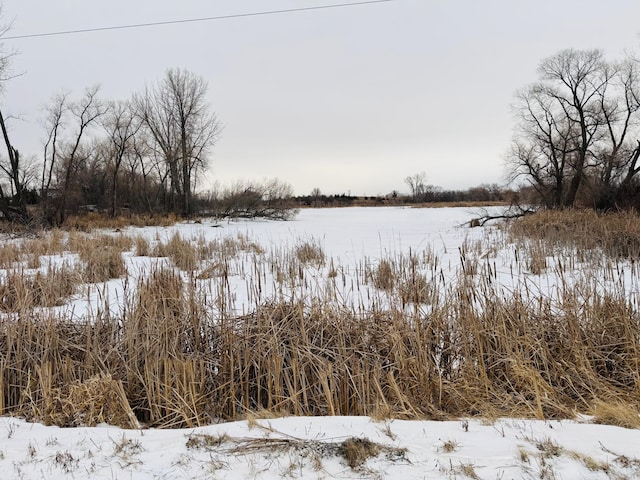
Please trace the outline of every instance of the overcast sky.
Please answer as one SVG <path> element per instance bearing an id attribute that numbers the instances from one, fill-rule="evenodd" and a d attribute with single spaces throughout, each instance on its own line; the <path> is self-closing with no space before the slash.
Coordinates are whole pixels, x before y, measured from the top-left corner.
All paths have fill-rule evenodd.
<path id="1" fill-rule="evenodd" d="M 307 194 L 315 187 L 328 194 L 374 195 L 408 190 L 402 179 L 414 173 L 426 171 L 427 183 L 451 189 L 504 181 L 504 158 L 512 135 L 513 119 L 510 107 L 516 91 L 535 80 L 538 62 L 564 48 L 602 48 L 610 59 L 640 47 L 639 0 L 394 0 L 385 3 L 155 27 L 4 41 L 6 47 L 20 50 L 14 61 L 14 72 L 23 73 L 8 84 L 1 102 L 3 114 L 21 116 L 11 126 L 14 145 L 24 154 L 41 155 L 44 133 L 41 125 L 42 109 L 56 93 L 68 90 L 80 96 L 85 87 L 100 83 L 104 98 L 123 99 L 160 79 L 169 67 L 183 67 L 208 80 L 210 105 L 226 127 L 213 153 L 211 177 L 224 184 L 240 179 L 280 178 L 292 184 L 297 194 Z M 219 16 L 354 2 L 345 0 L 4 0 L 4 18 L 14 22 L 9 36 L 66 30 Z"/>

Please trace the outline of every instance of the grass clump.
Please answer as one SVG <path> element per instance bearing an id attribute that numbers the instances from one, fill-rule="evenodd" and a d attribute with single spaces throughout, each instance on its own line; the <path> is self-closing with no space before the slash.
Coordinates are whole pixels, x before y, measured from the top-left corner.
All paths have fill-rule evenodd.
<path id="1" fill-rule="evenodd" d="M 133 241 L 130 237 L 122 235 L 112 236 L 108 235 L 92 236 L 76 233 L 69 236 L 69 248 L 78 252 L 81 260 L 84 264 L 83 275 L 84 281 L 88 283 L 97 283 L 120 277 L 126 274 L 126 268 L 121 253 L 132 248 Z"/>
<path id="2" fill-rule="evenodd" d="M 607 401 L 599 400 L 595 404 L 593 410 L 593 422 L 599 424 L 603 424 L 616 426 L 631 429 L 636 429 L 640 428 L 640 415 L 638 409 L 626 402 L 622 402 L 614 400 Z"/>
<path id="3" fill-rule="evenodd" d="M 85 282 L 90 283 L 94 283 L 105 282 L 111 279 L 117 278 L 126 274 L 126 268 L 121 253 L 118 249 L 111 247 L 103 247 L 90 251 L 85 251 L 79 256 L 85 264 L 83 275 Z"/>
<path id="4" fill-rule="evenodd" d="M 50 307 L 62 305 L 65 299 L 74 294 L 76 288 L 80 281 L 78 273 L 75 269 L 67 266 L 58 267 L 50 265 L 45 273 L 39 271 L 34 274 L 29 274 L 20 269 L 10 271 L 0 281 L 0 310 L 7 312 L 22 312 L 41 307 Z"/>
<path id="5" fill-rule="evenodd" d="M 372 276 L 373 284 L 376 288 L 383 290 L 391 290 L 396 282 L 396 274 L 393 265 L 391 261 L 386 259 L 382 259 L 378 264 L 374 271 Z"/>
<path id="6" fill-rule="evenodd" d="M 377 444 L 365 438 L 359 438 L 351 437 L 344 441 L 339 448 L 339 453 L 346 461 L 350 468 L 355 469 L 359 468 L 370 458 L 377 456 L 380 452 L 380 445 Z"/>
<path id="7" fill-rule="evenodd" d="M 321 246 L 311 242 L 304 242 L 297 246 L 294 251 L 295 257 L 301 264 L 309 264 L 317 266 L 322 266 L 325 262 L 325 255 Z"/>
<path id="8" fill-rule="evenodd" d="M 153 250 L 153 256 L 162 257 L 169 257 L 177 268 L 184 271 L 192 271 L 196 269 L 198 265 L 198 251 L 194 245 L 188 240 L 183 238 L 179 233 L 175 233 L 167 242 L 158 242 Z"/>
<path id="9" fill-rule="evenodd" d="M 143 235 L 139 235 L 134 238 L 134 249 L 135 255 L 140 256 L 151 256 L 151 250 L 150 243 Z"/>
<path id="10" fill-rule="evenodd" d="M 0 269 L 10 269 L 16 266 L 16 264 L 22 260 L 22 255 L 21 248 L 16 244 L 11 243 L 7 243 L 0 246 Z"/>
<path id="11" fill-rule="evenodd" d="M 76 426 L 94 426 L 105 423 L 127 429 L 139 428 L 139 424 L 129 404 L 121 381 L 113 379 L 110 374 L 96 374 L 83 382 L 79 382 L 60 388 L 55 388 L 51 390 L 44 412 L 44 423 L 67 427 Z"/>

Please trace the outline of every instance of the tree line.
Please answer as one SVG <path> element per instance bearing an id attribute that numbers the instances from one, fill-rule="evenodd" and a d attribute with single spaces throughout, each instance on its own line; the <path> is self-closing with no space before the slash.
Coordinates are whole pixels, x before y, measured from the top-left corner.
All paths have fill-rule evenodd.
<path id="1" fill-rule="evenodd" d="M 423 180 L 414 185 L 418 188 L 413 189 L 407 194 L 395 190 L 386 195 L 366 196 L 356 196 L 345 194 L 337 194 L 329 195 L 323 194 L 319 188 L 314 188 L 309 195 L 303 195 L 295 197 L 295 202 L 302 207 L 339 207 L 363 205 L 396 205 L 438 203 L 499 203 L 508 204 L 517 199 L 520 193 L 506 187 L 496 184 L 483 184 L 466 189 L 445 189 L 438 186 L 422 183 L 427 177 L 422 173 L 406 177 L 405 184 L 409 178 L 419 178 Z"/>
<path id="2" fill-rule="evenodd" d="M 199 176 L 207 167 L 211 150 L 220 136 L 222 125 L 207 102 L 207 83 L 200 77 L 186 70 L 171 68 L 157 84 L 123 101 L 109 101 L 100 97 L 99 87 L 88 88 L 78 99 L 67 93 L 56 95 L 46 107 L 43 122 L 46 138 L 41 158 L 22 158 L 9 139 L 4 119 L 0 114 L 0 124 L 9 156 L 0 159 L 0 204 L 4 218 L 29 220 L 36 214 L 51 224 L 60 225 L 70 212 L 78 212 L 81 208 L 107 210 L 114 216 L 123 208 L 143 212 L 175 212 L 187 216 L 194 212 L 194 194 Z M 28 204 L 37 204 L 39 208 L 28 208 Z"/>
<path id="3" fill-rule="evenodd" d="M 292 186 L 277 180 L 239 183 L 228 188 L 197 194 L 198 179 L 208 166 L 211 152 L 221 135 L 222 125 L 207 100 L 208 82 L 190 71 L 173 68 L 155 84 L 122 101 L 104 100 L 98 87 L 89 87 L 78 98 L 69 93 L 58 94 L 47 104 L 42 121 L 46 138 L 41 157 L 23 157 L 11 141 L 5 118 L 0 110 L 0 128 L 8 155 L 0 157 L 0 215 L 6 220 L 61 225 L 69 214 L 89 210 L 108 211 L 113 217 L 121 212 L 152 213 L 176 213 L 187 217 L 196 212 L 231 217 L 253 217 L 290 218 L 296 206 L 342 205 L 352 203 L 344 196 L 326 197 L 317 188 L 309 195 L 294 199 Z M 599 209 L 640 208 L 640 60 L 630 56 L 619 60 L 607 60 L 600 50 L 567 50 L 563 50 L 539 63 L 537 80 L 518 92 L 514 106 L 516 120 L 513 139 L 507 158 L 509 177 L 522 202 L 552 208 L 583 206 Z M 427 183 L 424 171 L 404 178 L 411 194 L 406 198 L 394 190 L 386 200 L 409 202 L 502 201 L 518 198 L 511 189 L 494 185 L 484 185 L 464 191 L 445 190 Z M 0 64 L 0 77 L 4 80 L 9 59 L 4 56 Z"/>

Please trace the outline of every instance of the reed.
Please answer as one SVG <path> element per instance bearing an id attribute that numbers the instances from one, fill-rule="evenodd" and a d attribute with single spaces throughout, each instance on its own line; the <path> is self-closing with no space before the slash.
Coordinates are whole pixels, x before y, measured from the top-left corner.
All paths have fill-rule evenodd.
<path id="1" fill-rule="evenodd" d="M 628 282 L 637 282 L 638 271 L 604 240 L 586 239 L 562 226 L 549 227 L 561 217 L 522 219 L 530 226 L 512 224 L 507 231 L 495 230 L 499 242 L 519 250 L 511 267 L 515 281 L 507 292 L 497 281 L 495 243 L 465 242 L 449 272 L 432 250 L 390 256 L 356 265 L 338 265 L 314 248 L 300 254 L 300 245 L 266 251 L 241 238 L 208 242 L 174 236 L 153 246 L 152 253 L 172 258 L 173 265 L 156 266 L 139 277 L 119 312 L 100 312 L 77 319 L 46 307 L 61 303 L 84 279 L 73 269 L 51 266 L 36 275 L 10 266 L 0 283 L 0 404 L 1 412 L 63 425 L 89 424 L 102 419 L 95 405 L 104 405 L 112 422 L 128 426 L 191 427 L 222 420 L 272 415 L 367 415 L 375 418 L 442 419 L 472 416 L 497 417 L 571 418 L 578 412 L 594 415 L 595 421 L 637 428 L 640 403 L 640 317 L 637 294 L 629 294 Z M 121 257 L 120 248 L 134 249 L 134 241 L 73 233 L 65 241 L 86 263 L 97 242 Z M 234 310 L 229 280 L 233 274 L 246 277 L 253 294 L 244 313 Z M 546 276 L 555 283 L 544 295 L 525 280 L 527 275 Z M 578 252 L 587 247 L 607 250 L 608 258 Z M 535 271 L 529 251 L 546 260 Z M 613 272 L 626 267 L 627 281 L 616 281 Z M 577 267 L 586 274 L 576 277 Z"/>

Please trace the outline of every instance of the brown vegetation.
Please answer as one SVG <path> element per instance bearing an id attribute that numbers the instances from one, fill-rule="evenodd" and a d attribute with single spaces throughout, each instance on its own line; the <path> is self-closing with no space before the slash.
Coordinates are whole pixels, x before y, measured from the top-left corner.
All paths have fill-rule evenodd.
<path id="1" fill-rule="evenodd" d="M 10 270 L 0 288 L 4 316 L 0 328 L 0 412 L 62 424 L 79 424 L 97 416 L 92 410 L 71 411 L 69 404 L 88 405 L 78 395 L 99 400 L 108 397 L 103 388 L 111 388 L 127 419 L 129 409 L 141 424 L 163 427 L 190 427 L 221 419 L 236 419 L 255 412 L 300 415 L 369 415 L 374 417 L 427 418 L 443 419 L 462 416 L 564 418 L 583 412 L 595 415 L 596 421 L 635 427 L 640 405 L 640 317 L 635 300 L 627 297 L 623 285 L 616 285 L 606 294 L 588 279 L 559 284 L 554 295 L 544 298 L 525 288 L 516 288 L 508 295 L 494 285 L 494 269 L 479 244 L 465 244 L 460 251 L 460 275 L 452 282 L 440 277 L 436 257 L 430 252 L 381 260 L 376 267 L 362 266 L 355 275 L 378 288 L 389 302 L 375 302 L 367 309 L 344 304 L 329 294 L 313 299 L 263 299 L 256 294 L 254 310 L 245 315 L 232 314 L 226 307 L 227 283 L 232 257 L 242 251 L 258 255 L 263 253 L 244 237 L 221 242 L 190 241 L 174 236 L 159 248 L 183 270 L 194 271 L 193 259 L 208 259 L 200 274 L 215 286 L 203 290 L 195 280 L 186 282 L 175 268 L 159 267 L 137 281 L 137 287 L 118 314 L 104 312 L 77 320 L 33 308 L 57 303 L 75 288 L 41 297 L 29 297 L 25 292 L 48 291 L 23 271 Z M 524 218 L 511 225 L 512 241 L 521 242 L 518 255 L 528 256 L 524 235 L 535 240 L 531 245 L 590 247 L 620 257 L 613 233 L 608 241 L 601 233 L 628 225 L 628 235 L 633 238 L 632 218 L 562 212 Z M 317 251 L 297 248 L 267 267 L 251 266 L 256 283 L 265 275 L 261 268 L 273 268 L 274 281 L 286 286 L 302 279 L 306 262 L 319 259 Z M 103 244 L 133 249 L 133 240 L 97 236 Z M 56 287 L 65 285 L 58 271 L 48 269 Z M 82 245 L 82 236 L 70 236 L 65 245 Z M 552 248 L 540 255 L 554 259 Z M 590 262 L 592 257 L 583 251 L 582 260 Z M 186 260 L 175 260 L 181 250 Z"/>
<path id="2" fill-rule="evenodd" d="M 606 256 L 616 259 L 621 258 L 639 259 L 640 255 L 640 219 L 637 213 L 633 212 L 599 213 L 592 210 L 585 210 L 570 209 L 568 210 L 544 210 L 532 215 L 527 215 L 519 219 L 510 226 L 509 233 L 517 238 L 532 238 L 543 241 L 549 251 L 558 246 L 565 246 L 570 245 L 583 252 L 597 250 Z"/>

